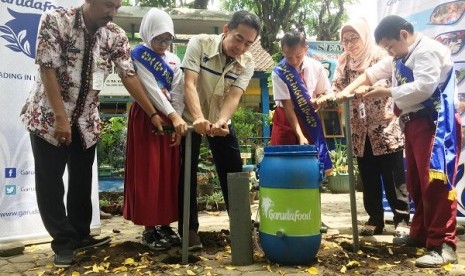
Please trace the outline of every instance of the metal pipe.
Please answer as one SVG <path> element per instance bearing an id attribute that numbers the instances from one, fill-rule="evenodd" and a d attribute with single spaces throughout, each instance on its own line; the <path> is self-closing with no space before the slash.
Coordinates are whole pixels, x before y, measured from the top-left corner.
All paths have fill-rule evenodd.
<path id="1" fill-rule="evenodd" d="M 352 97 L 347 97 L 344 101 L 344 109 L 345 120 L 346 128 L 345 126 L 346 133 L 347 155 L 349 171 L 349 183 L 350 195 L 351 215 L 352 219 L 353 241 L 353 252 L 358 252 L 360 247 L 359 242 L 358 223 L 357 218 L 356 195 L 355 191 L 354 170 L 353 158 L 352 145 L 351 135 L 350 116 L 350 100 L 354 98 L 354 96 L 350 96 Z"/>
<path id="2" fill-rule="evenodd" d="M 182 264 L 188 264 L 189 230 L 190 208 L 190 193 L 191 163 L 191 159 L 192 151 L 191 147 L 192 141 L 192 135 L 193 127 L 189 126 L 185 141 L 184 166 L 184 183 L 183 206 L 183 232 L 182 239 Z"/>

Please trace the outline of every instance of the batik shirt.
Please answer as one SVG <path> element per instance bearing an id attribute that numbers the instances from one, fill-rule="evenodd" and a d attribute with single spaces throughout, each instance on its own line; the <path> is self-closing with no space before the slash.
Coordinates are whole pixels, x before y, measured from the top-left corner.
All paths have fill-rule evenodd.
<path id="1" fill-rule="evenodd" d="M 105 79 L 111 71 L 113 62 L 121 78 L 134 75 L 134 69 L 130 57 L 130 48 L 126 34 L 121 28 L 111 22 L 98 29 L 94 36 L 90 37 L 84 22 L 81 8 L 72 8 L 70 9 L 59 9 L 43 14 L 41 19 L 37 43 L 36 64 L 49 68 L 56 68 L 59 86 L 66 113 L 71 124 L 78 127 L 82 142 L 83 148 L 89 148 L 97 142 L 100 130 L 100 121 L 98 107 L 98 94 L 103 85 Z M 53 136 L 55 129 L 55 115 L 44 90 L 44 86 L 39 74 L 32 90 L 21 112 L 22 121 L 30 132 L 44 139 L 54 145 L 60 144 Z"/>
<path id="2" fill-rule="evenodd" d="M 363 157 L 365 148 L 366 138 L 368 137 L 371 144 L 373 155 L 377 156 L 379 155 L 392 153 L 402 150 L 404 145 L 404 138 L 398 123 L 398 119 L 393 112 L 393 102 L 391 97 L 382 97 L 378 98 L 370 98 L 354 99 L 350 101 L 350 120 L 352 135 L 353 154 L 358 157 Z M 343 75 L 335 75 L 333 82 L 333 89 L 336 91 L 341 91 L 358 77 L 361 73 L 350 69 L 346 65 Z M 371 61 L 370 66 L 378 62 L 386 54 L 380 50 Z"/>

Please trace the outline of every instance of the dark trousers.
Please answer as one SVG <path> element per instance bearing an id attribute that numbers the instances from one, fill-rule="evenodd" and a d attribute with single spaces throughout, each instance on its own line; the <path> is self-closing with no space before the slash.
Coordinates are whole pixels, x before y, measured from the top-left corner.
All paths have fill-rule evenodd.
<path id="1" fill-rule="evenodd" d="M 394 215 L 394 222 L 397 223 L 403 220 L 409 222 L 409 201 L 405 178 L 403 158 L 403 151 L 394 152 L 394 153 L 375 156 L 373 154 L 371 144 L 367 136 L 365 143 L 364 156 L 357 158 L 361 179 L 363 183 L 363 198 L 365 210 L 369 216 L 368 224 L 378 226 L 384 227 L 384 211 L 382 203 L 382 197 L 383 187 L 389 204 Z"/>
<path id="2" fill-rule="evenodd" d="M 56 253 L 69 252 L 74 250 L 76 243 L 90 234 L 90 227 L 92 216 L 91 189 L 92 181 L 92 167 L 95 156 L 95 145 L 87 149 L 83 149 L 81 143 L 78 130 L 73 127 L 72 136 L 72 144 L 69 146 L 61 146 L 57 147 L 37 136 L 30 134 L 31 143 L 35 162 L 35 170 L 36 192 L 38 207 L 44 226 L 53 239 L 51 245 L 52 249 Z M 66 165 L 68 169 L 68 188 L 66 200 L 64 198 L 65 190 L 63 180 L 63 176 Z"/>
<path id="3" fill-rule="evenodd" d="M 221 188 L 226 205 L 227 207 L 228 205 L 227 173 L 242 172 L 242 162 L 238 142 L 233 128 L 230 124 L 229 128 L 230 134 L 224 137 L 217 136 L 213 137 L 207 136 L 209 147 L 212 153 L 214 163 L 218 174 Z M 190 191 L 190 210 L 189 229 L 192 230 L 198 231 L 199 226 L 197 204 L 197 175 L 199 159 L 201 139 L 201 135 L 194 132 L 192 134 L 192 144 L 190 145 L 192 152 L 191 164 Z M 184 184 L 184 174 L 185 156 L 186 142 L 183 138 L 182 145 L 182 161 L 179 191 L 179 232 L 182 233 L 183 204 Z"/>

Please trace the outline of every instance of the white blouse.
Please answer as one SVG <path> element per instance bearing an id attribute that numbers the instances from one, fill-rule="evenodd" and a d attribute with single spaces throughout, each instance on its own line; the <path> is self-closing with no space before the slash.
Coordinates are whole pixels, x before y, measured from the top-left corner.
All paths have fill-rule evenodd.
<path id="1" fill-rule="evenodd" d="M 152 103 L 158 111 L 166 115 L 175 112 L 181 116 L 185 108 L 183 89 L 183 74 L 180 67 L 181 63 L 180 59 L 173 53 L 166 51 L 162 57 L 163 59 L 173 71 L 173 79 L 170 93 L 163 93 L 163 92 L 154 76 L 146 67 L 136 60 L 134 62 L 140 80 L 144 86 Z"/>

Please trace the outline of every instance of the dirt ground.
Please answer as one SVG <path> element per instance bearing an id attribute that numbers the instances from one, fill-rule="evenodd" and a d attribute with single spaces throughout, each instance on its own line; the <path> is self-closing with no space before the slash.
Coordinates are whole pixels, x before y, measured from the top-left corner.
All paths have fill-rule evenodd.
<path id="1" fill-rule="evenodd" d="M 242 273 L 251 272 L 260 273 L 255 275 L 284 275 L 288 274 L 317 275 L 371 275 L 375 274 L 404 275 L 444 275 L 448 274 L 465 275 L 465 269 L 461 265 L 443 267 L 436 269 L 420 269 L 415 267 L 414 262 L 415 258 L 424 253 L 424 249 L 394 246 L 390 244 L 365 242 L 360 244 L 359 252 L 353 252 L 351 235 L 332 235 L 324 234 L 321 247 L 314 262 L 305 266 L 298 266 L 292 267 L 269 263 L 257 247 L 254 258 L 255 264 L 249 267 L 235 267 L 230 264 L 229 230 L 223 230 L 218 232 L 200 232 L 199 235 L 205 247 L 202 251 L 189 257 L 190 265 L 180 265 L 181 259 L 181 249 L 177 248 L 162 252 L 150 252 L 138 242 L 130 241 L 111 245 L 105 248 L 94 249 L 78 254 L 77 264 L 67 269 L 58 269 L 54 268 L 45 274 L 76 275 L 93 274 L 130 275 L 241 275 L 233 272 L 238 270 Z"/>

